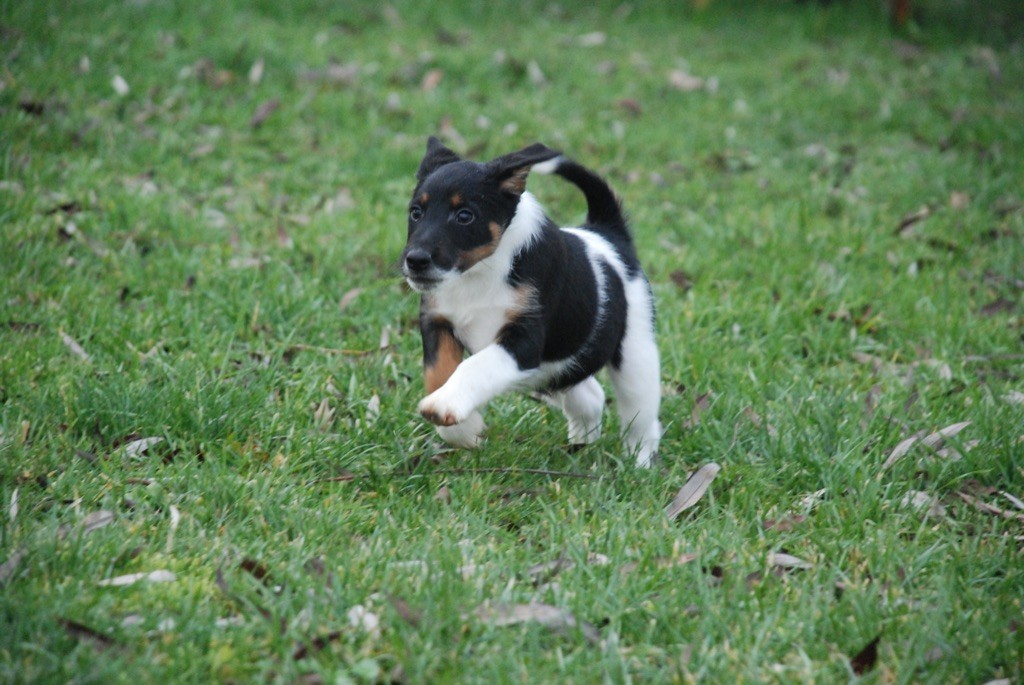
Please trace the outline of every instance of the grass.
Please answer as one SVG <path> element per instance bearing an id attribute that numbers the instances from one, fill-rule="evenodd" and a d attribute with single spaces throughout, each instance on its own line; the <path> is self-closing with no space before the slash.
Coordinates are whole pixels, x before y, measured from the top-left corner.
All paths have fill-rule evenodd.
<path id="1" fill-rule="evenodd" d="M 0 502 L 0 678 L 9 682 L 621 682 L 764 681 L 975 682 L 1023 676 L 1021 512 L 1003 493 L 1024 497 L 1022 290 L 1024 286 L 1024 60 L 1020 11 L 1012 1 L 974 10 L 958 0 L 917 2 L 918 20 L 896 33 L 872 3 L 595 5 L 582 11 L 543 3 L 266 3 L 26 3 L 2 2 L 2 89 L 0 93 Z M 649 472 L 633 469 L 606 418 L 606 438 L 580 453 L 565 452 L 563 419 L 529 398 L 507 397 L 489 407 L 489 443 L 477 452 L 444 453 L 414 407 L 422 392 L 415 302 L 393 268 L 404 239 L 404 209 L 427 134 L 438 132 L 465 154 L 485 159 L 540 139 L 603 171 L 624 198 L 658 302 L 664 386 L 662 464 Z M 585 626 L 504 625 L 487 609 L 503 602 L 552 604 Z M 723 468 L 705 497 L 673 522 L 662 511 L 693 469 L 711 461 Z M 555 217 L 572 223 L 584 208 L 572 188 L 543 177 L 530 184 Z M 883 466 L 901 440 L 970 420 L 939 455 L 918 443 L 887 469 Z M 103 587 L 104 578 L 169 570 L 176 580 Z M 673 70 L 705 79 L 694 91 L 672 86 Z M 770 562 L 781 551 L 810 566 L 786 571 Z M 561 559 L 560 567 L 534 578 L 532 566 Z"/>

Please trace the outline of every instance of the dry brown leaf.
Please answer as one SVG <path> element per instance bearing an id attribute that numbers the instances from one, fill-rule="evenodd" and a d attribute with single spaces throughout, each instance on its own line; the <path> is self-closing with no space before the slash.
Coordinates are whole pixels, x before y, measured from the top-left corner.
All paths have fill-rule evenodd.
<path id="1" fill-rule="evenodd" d="M 381 411 L 381 402 L 379 394 L 374 393 L 367 403 L 366 414 L 366 420 L 368 424 L 373 424 L 380 417 Z"/>
<path id="2" fill-rule="evenodd" d="M 945 440 L 958 434 L 965 428 L 971 425 L 972 421 L 965 421 L 952 424 L 921 439 L 921 444 L 931 449 L 936 450 L 942 447 Z"/>
<path id="3" fill-rule="evenodd" d="M 606 33 L 599 31 L 595 31 L 588 33 L 582 34 L 576 37 L 575 42 L 578 46 L 585 47 L 594 47 L 602 45 L 606 42 Z"/>
<path id="4" fill-rule="evenodd" d="M 711 462 L 703 466 L 688 479 L 686 483 L 678 492 L 673 500 L 665 509 L 666 515 L 672 520 L 684 511 L 695 505 L 704 495 L 711 483 L 722 469 L 717 463 Z"/>
<path id="5" fill-rule="evenodd" d="M 699 555 L 692 553 L 681 553 L 674 556 L 668 557 L 659 557 L 653 560 L 654 566 L 659 569 L 666 569 L 687 564 L 697 559 Z M 627 575 L 636 571 L 639 566 L 638 562 L 633 561 L 622 565 L 618 570 L 620 574 Z"/>
<path id="6" fill-rule="evenodd" d="M 180 523 L 181 515 L 180 511 L 176 505 L 170 505 L 169 509 L 170 523 L 167 541 L 165 547 L 169 555 L 173 547 L 173 542 L 176 531 Z"/>
<path id="7" fill-rule="evenodd" d="M 812 563 L 787 553 L 770 553 L 768 556 L 768 565 L 786 570 L 799 569 L 809 569 L 813 567 Z"/>
<path id="8" fill-rule="evenodd" d="M 113 511 L 103 510 L 99 510 L 91 513 L 85 516 L 81 523 L 82 534 L 87 534 L 112 523 L 115 517 Z"/>
<path id="9" fill-rule="evenodd" d="M 130 92 L 130 88 L 126 80 L 119 74 L 116 74 L 113 78 L 111 82 L 112 87 L 118 96 L 125 96 Z"/>
<path id="10" fill-rule="evenodd" d="M 0 567 L 0 587 L 3 587 L 12 578 L 25 554 L 24 549 L 18 548 Z"/>
<path id="11" fill-rule="evenodd" d="M 292 249 L 294 246 L 294 241 L 282 221 L 279 219 L 276 227 L 279 247 L 283 249 Z"/>
<path id="12" fill-rule="evenodd" d="M 19 510 L 19 489 L 16 487 L 12 493 L 9 508 L 9 523 L 13 524 L 17 517 Z"/>
<path id="13" fill-rule="evenodd" d="M 265 65 L 263 58 L 258 58 L 252 65 L 249 71 L 248 76 L 249 82 L 253 85 L 259 84 L 262 79 L 264 73 Z"/>
<path id="14" fill-rule="evenodd" d="M 272 98 L 259 105 L 252 116 L 249 123 L 251 128 L 258 129 L 280 106 L 280 100 L 277 98 Z"/>
<path id="15" fill-rule="evenodd" d="M 239 567 L 246 572 L 265 585 L 270 585 L 272 581 L 269 570 L 266 565 L 259 561 L 250 557 L 246 557 L 239 563 Z"/>
<path id="16" fill-rule="evenodd" d="M 1004 491 L 999 492 L 1012 503 L 1015 507 L 1019 509 L 1024 510 L 1024 501 L 1009 493 Z"/>
<path id="17" fill-rule="evenodd" d="M 698 555 L 694 553 L 683 553 L 670 557 L 660 557 L 655 560 L 655 566 L 660 569 L 666 569 L 684 565 L 690 563 L 698 558 Z"/>
<path id="18" fill-rule="evenodd" d="M 339 310 L 343 311 L 363 292 L 363 288 L 358 287 L 349 290 L 344 293 L 339 303 Z"/>
<path id="19" fill-rule="evenodd" d="M 321 651 L 332 643 L 340 639 L 342 635 L 342 631 L 335 630 L 321 636 L 316 637 L 308 644 L 301 644 L 293 651 L 292 658 L 296 661 L 304 659 L 311 653 L 315 653 Z M 322 682 L 320 679 L 307 682 Z"/>
<path id="20" fill-rule="evenodd" d="M 983 306 L 980 310 L 981 316 L 993 316 L 997 314 L 1013 311 L 1016 305 L 1014 301 L 1003 297 L 999 297 Z"/>
<path id="21" fill-rule="evenodd" d="M 688 292 L 693 286 L 693 279 L 687 272 L 677 269 L 670 274 L 670 278 L 675 285 L 684 293 Z"/>
<path id="22" fill-rule="evenodd" d="M 962 450 L 952 446 L 944 447 L 935 451 L 935 455 L 952 461 L 958 461 L 962 459 L 964 454 L 971 451 L 982 442 L 978 439 L 967 441 L 962 444 Z"/>
<path id="23" fill-rule="evenodd" d="M 764 422 L 762 418 L 752 407 L 748 406 L 743 411 L 743 413 L 754 426 L 758 428 L 764 427 L 769 436 L 773 437 L 777 437 L 778 433 L 777 429 L 772 424 Z"/>
<path id="24" fill-rule="evenodd" d="M 62 330 L 60 330 L 59 335 L 64 345 L 68 348 L 70 352 L 84 361 L 88 362 L 92 362 L 91 356 L 87 353 L 81 345 L 69 335 Z"/>
<path id="25" fill-rule="evenodd" d="M 1009 403 L 1014 404 L 1024 405 L 1024 393 L 1016 390 L 1012 390 L 1001 397 L 1003 400 Z"/>
<path id="26" fill-rule="evenodd" d="M 668 80 L 670 86 L 675 89 L 684 92 L 691 92 L 699 90 L 704 87 L 705 82 L 703 78 L 694 76 L 680 69 L 669 71 Z"/>
<path id="27" fill-rule="evenodd" d="M 226 261 L 229 268 L 258 268 L 263 265 L 264 261 L 263 257 L 232 257 Z"/>
<path id="28" fill-rule="evenodd" d="M 957 451 L 942 453 L 941 449 L 946 439 L 956 436 L 965 428 L 971 425 L 971 420 L 952 424 L 932 433 L 922 437 L 920 433 L 904 439 L 894 448 L 882 466 L 879 476 L 909 452 L 913 445 L 919 442 L 934 452 L 944 456 L 956 458 L 960 455 Z M 966 444 L 964 449 L 969 449 Z"/>
<path id="29" fill-rule="evenodd" d="M 329 430 L 333 424 L 335 415 L 335 411 L 331 406 L 328 398 L 324 398 L 319 404 L 314 412 L 314 423 L 318 430 L 325 432 Z"/>
<path id="30" fill-rule="evenodd" d="M 402 619 L 407 623 L 414 628 L 418 628 L 422 620 L 422 613 L 416 610 L 412 609 L 406 601 L 400 597 L 388 593 L 387 597 L 392 606 Z"/>
<path id="31" fill-rule="evenodd" d="M 98 581 L 97 585 L 106 587 L 111 586 L 117 587 L 131 585 L 141 581 L 152 583 L 161 582 L 173 582 L 177 580 L 176 576 L 173 572 L 166 570 L 157 570 L 148 573 L 144 572 L 128 574 Z"/>
<path id="32" fill-rule="evenodd" d="M 360 629 L 376 637 L 380 635 L 380 620 L 377 614 L 369 610 L 361 604 L 357 604 L 350 608 L 346 615 L 350 625 L 354 628 Z"/>
<path id="33" fill-rule="evenodd" d="M 930 210 L 928 206 L 922 206 L 916 211 L 906 215 L 899 222 L 896 232 L 899 235 L 906 236 L 910 233 L 909 229 L 916 224 L 930 216 Z"/>
<path id="34" fill-rule="evenodd" d="M 970 203 L 971 198 L 968 194 L 960 191 L 953 191 L 950 196 L 949 201 L 950 207 L 958 210 L 966 208 Z"/>
<path id="35" fill-rule="evenodd" d="M 124 444 L 122 449 L 125 456 L 132 458 L 138 457 L 145 453 L 152 447 L 163 442 L 165 438 L 155 436 L 151 437 L 143 437 L 132 440 Z"/>
<path id="36" fill-rule="evenodd" d="M 1020 522 L 1024 522 L 1024 514 L 1019 514 L 1015 512 L 1009 511 L 983 501 L 962 491 L 957 491 L 955 494 L 963 500 L 980 511 Z"/>
<path id="37" fill-rule="evenodd" d="M 60 618 L 59 622 L 68 634 L 76 639 L 93 644 L 96 647 L 103 649 L 111 648 L 117 645 L 116 640 L 90 627 L 76 621 L 68 619 Z"/>
<path id="38" fill-rule="evenodd" d="M 338 214 L 355 208 L 356 204 L 355 200 L 350 189 L 346 187 L 342 187 L 333 197 L 324 201 L 323 206 L 323 211 L 328 214 Z"/>
<path id="39" fill-rule="evenodd" d="M 546 77 L 536 60 L 531 60 L 527 65 L 527 74 L 532 85 L 538 88 L 546 86 L 548 82 Z"/>
<path id="40" fill-rule="evenodd" d="M 550 561 L 537 563 L 527 569 L 526 574 L 530 578 L 534 585 L 540 585 L 548 582 L 562 571 L 567 570 L 575 566 L 573 561 L 562 554 L 557 559 Z"/>
<path id="41" fill-rule="evenodd" d="M 884 370 L 891 370 L 892 365 L 877 355 L 856 351 L 851 354 L 854 361 L 860 364 L 871 366 L 872 370 L 876 374 Z"/>
<path id="42" fill-rule="evenodd" d="M 713 395 L 713 391 L 709 391 L 698 396 L 695 401 L 691 413 L 690 418 L 683 422 L 684 429 L 692 429 L 700 423 L 700 415 L 708 408 L 710 399 Z"/>
<path id="43" fill-rule="evenodd" d="M 862 430 L 867 431 L 869 423 L 877 411 L 878 401 L 882 394 L 883 390 L 881 384 L 874 384 L 865 395 L 864 402 L 864 415 L 859 423 Z"/>
<path id="44" fill-rule="evenodd" d="M 570 634 L 573 628 L 578 628 L 589 643 L 594 644 L 600 643 L 600 636 L 596 628 L 586 621 L 579 621 L 570 611 L 550 605 L 532 602 L 528 604 L 486 603 L 474 610 L 473 614 L 480 620 L 498 627 L 510 626 L 528 622 L 535 622 L 560 634 Z"/>
<path id="45" fill-rule="evenodd" d="M 850 664 L 851 668 L 856 675 L 862 675 L 873 669 L 877 662 L 878 655 L 877 648 L 880 641 L 881 635 L 879 635 L 850 659 Z"/>
<path id="46" fill-rule="evenodd" d="M 334 63 L 323 69 L 309 69 L 298 72 L 300 79 L 312 82 L 323 82 L 329 84 L 340 86 L 349 86 L 354 85 L 360 72 L 360 67 L 356 64 L 340 64 Z"/>
<path id="47" fill-rule="evenodd" d="M 428 71 L 423 76 L 420 86 L 422 91 L 432 91 L 440 84 L 444 77 L 444 71 L 436 68 Z"/>
<path id="48" fill-rule="evenodd" d="M 920 439 L 914 435 L 900 442 L 892 451 L 886 461 L 882 465 L 881 470 L 884 471 L 890 468 L 897 461 L 907 454 L 912 446 Z"/>
<path id="49" fill-rule="evenodd" d="M 636 100 L 632 98 L 624 98 L 617 101 L 617 105 L 630 114 L 634 116 L 639 116 L 643 114 L 643 106 Z"/>
<path id="50" fill-rule="evenodd" d="M 765 530 L 775 530 L 781 532 L 787 532 L 793 529 L 797 526 L 805 522 L 807 518 L 805 515 L 795 515 L 791 514 L 779 519 L 764 519 L 763 526 Z"/>
<path id="51" fill-rule="evenodd" d="M 974 66 L 985 69 L 993 80 L 998 81 L 1002 79 L 1002 74 L 997 55 L 993 48 L 986 46 L 978 46 L 972 51 L 971 60 Z"/>
<path id="52" fill-rule="evenodd" d="M 937 497 L 921 491 L 911 490 L 900 500 L 899 506 L 904 509 L 909 508 L 917 510 L 922 510 L 927 509 L 929 516 L 938 517 L 944 516 L 946 512 L 945 508 L 939 501 Z"/>
<path id="53" fill-rule="evenodd" d="M 825 487 L 814 492 L 809 493 L 801 498 L 800 504 L 806 511 L 816 506 L 819 502 L 823 500 L 828 491 Z"/>
<path id="54" fill-rule="evenodd" d="M 527 575 L 535 585 L 541 585 L 548 582 L 561 572 L 575 567 L 575 562 L 563 554 L 554 560 L 535 564 L 525 571 Z M 610 564 L 610 558 L 602 553 L 590 552 L 587 556 L 585 564 L 595 566 L 604 566 Z"/>

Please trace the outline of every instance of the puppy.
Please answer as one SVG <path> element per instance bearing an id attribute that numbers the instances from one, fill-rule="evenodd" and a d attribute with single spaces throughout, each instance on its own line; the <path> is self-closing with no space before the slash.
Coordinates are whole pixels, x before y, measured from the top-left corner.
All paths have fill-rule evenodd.
<path id="1" fill-rule="evenodd" d="M 660 369 L 655 337 L 653 299 L 618 200 L 605 182 L 589 170 L 539 143 L 481 164 L 464 160 L 432 136 L 416 175 L 417 182 L 408 211 L 408 239 L 401 258 L 402 272 L 411 288 L 421 294 L 420 322 L 427 396 L 418 405 L 419 412 L 436 425 L 443 440 L 463 448 L 479 445 L 484 424 L 480 411 L 489 400 L 512 389 L 537 390 L 567 417 L 570 444 L 590 443 L 599 437 L 605 395 L 594 374 L 606 366 L 617 400 L 625 448 L 641 467 L 649 467 L 659 444 Z M 589 204 L 586 222 L 579 228 L 557 228 L 525 186 L 530 169 L 540 173 L 554 173 L 578 186 Z"/>

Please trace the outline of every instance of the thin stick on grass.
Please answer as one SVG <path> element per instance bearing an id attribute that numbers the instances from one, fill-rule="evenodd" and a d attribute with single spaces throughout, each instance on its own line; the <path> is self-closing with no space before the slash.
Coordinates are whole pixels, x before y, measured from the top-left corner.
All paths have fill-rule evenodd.
<path id="1" fill-rule="evenodd" d="M 376 349 L 370 350 L 351 349 L 341 348 L 333 348 L 299 343 L 288 345 L 288 349 L 303 351 L 308 351 L 331 355 L 356 356 L 365 356 L 380 351 Z"/>
<path id="2" fill-rule="evenodd" d="M 433 474 L 467 475 L 478 474 L 489 474 L 487 473 L 514 475 L 537 475 L 557 477 L 596 480 L 600 480 L 603 476 L 592 474 L 532 468 L 502 467 L 481 467 L 477 468 L 456 468 L 436 470 L 428 473 Z M 420 475 L 418 474 L 408 473 L 402 475 Z"/>
<path id="3" fill-rule="evenodd" d="M 522 475 L 536 475 L 563 478 L 569 478 L 599 480 L 604 476 L 593 474 L 533 468 L 503 467 L 466 467 L 431 470 L 420 473 L 409 471 L 402 471 L 389 474 L 398 477 L 405 477 L 439 475 L 464 475 L 487 474 Z M 371 474 L 356 474 L 347 472 L 341 475 L 314 480 L 311 484 L 316 484 L 334 482 L 347 482 L 370 478 Z"/>

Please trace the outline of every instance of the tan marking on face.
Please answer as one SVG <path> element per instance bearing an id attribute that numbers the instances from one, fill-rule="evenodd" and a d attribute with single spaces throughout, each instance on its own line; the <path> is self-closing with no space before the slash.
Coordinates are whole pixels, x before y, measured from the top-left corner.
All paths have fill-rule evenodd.
<path id="1" fill-rule="evenodd" d="M 457 262 L 457 266 L 463 271 L 467 270 L 479 262 L 493 254 L 497 247 L 503 232 L 501 227 L 497 222 L 492 222 L 488 225 L 492 240 L 485 244 L 467 251 L 460 252 Z"/>
<path id="2" fill-rule="evenodd" d="M 425 367 L 424 372 L 426 394 L 432 393 L 443 385 L 451 376 L 463 358 L 463 347 L 449 330 L 442 330 L 439 335 L 437 356 L 433 364 Z"/>
<path id="3" fill-rule="evenodd" d="M 428 203 L 430 198 L 429 193 L 425 192 L 423 193 L 422 193 L 419 199 L 420 204 L 424 205 Z"/>
<path id="4" fill-rule="evenodd" d="M 458 207 L 462 205 L 463 199 L 460 193 L 456 193 L 451 196 L 450 202 L 452 207 Z"/>

